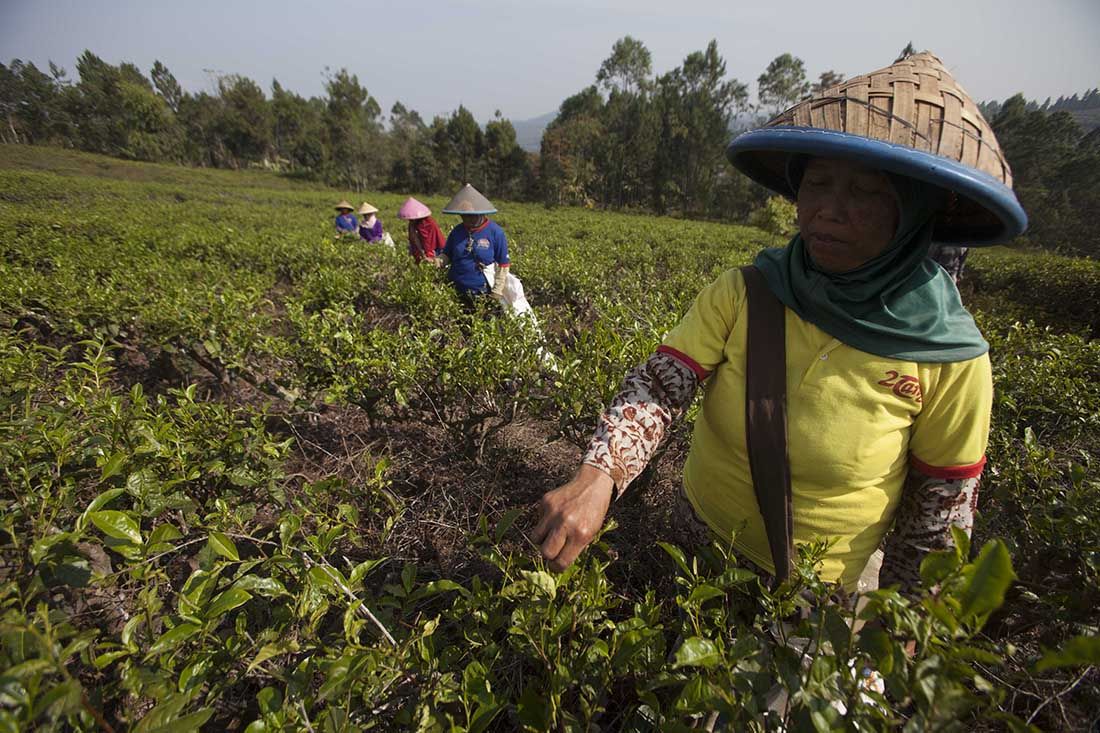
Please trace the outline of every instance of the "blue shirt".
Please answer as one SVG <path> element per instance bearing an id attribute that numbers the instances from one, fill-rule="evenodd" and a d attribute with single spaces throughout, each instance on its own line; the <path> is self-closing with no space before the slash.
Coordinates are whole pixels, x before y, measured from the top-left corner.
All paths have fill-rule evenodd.
<path id="1" fill-rule="evenodd" d="M 450 259 L 448 278 L 460 292 L 485 293 L 490 288 L 479 266 L 494 264 L 500 266 L 510 264 L 506 237 L 503 230 L 495 222 L 488 220 L 482 227 L 470 233 L 463 224 L 457 225 L 451 232 L 442 252 Z"/>
<path id="2" fill-rule="evenodd" d="M 336 229 L 341 231 L 358 232 L 358 222 L 357 217 L 353 214 L 349 213 L 336 216 L 335 223 Z"/>

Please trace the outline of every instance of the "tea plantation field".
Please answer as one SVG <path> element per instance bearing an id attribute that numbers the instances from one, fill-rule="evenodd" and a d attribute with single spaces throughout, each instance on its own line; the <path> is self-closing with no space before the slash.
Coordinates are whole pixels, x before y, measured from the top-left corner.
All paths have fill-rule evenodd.
<path id="1" fill-rule="evenodd" d="M 729 730 L 763 730 L 768 694 L 784 688 L 792 700 L 787 718 L 766 723 L 770 730 L 1096 730 L 1100 697 L 1100 262 L 1004 249 L 972 252 L 963 292 L 992 346 L 996 393 L 989 460 L 973 542 L 925 562 L 926 592 L 916 603 L 888 589 L 872 593 L 862 616 L 877 622 L 859 633 L 813 572 L 814 548 L 808 548 L 792 583 L 770 594 L 718 544 L 704 549 L 684 543 L 671 515 L 692 416 L 614 510 L 608 531 L 566 574 L 548 573 L 527 539 L 539 495 L 570 477 L 597 414 L 628 369 L 648 356 L 706 282 L 782 241 L 755 228 L 496 202 L 540 330 L 518 319 L 464 315 L 438 269 L 412 266 L 395 212 L 404 195 L 368 193 L 399 245 L 396 251 L 332 239 L 330 205 L 349 194 L 263 174 L 135 164 L 58 150 L 0 146 L 0 730 L 196 730 L 686 730 L 715 711 Z M 809 594 L 818 598 L 794 628 L 776 628 Z M 875 669 L 884 691 L 868 691 L 854 670 Z M 814 641 L 803 648 L 782 643 L 787 633 Z"/>

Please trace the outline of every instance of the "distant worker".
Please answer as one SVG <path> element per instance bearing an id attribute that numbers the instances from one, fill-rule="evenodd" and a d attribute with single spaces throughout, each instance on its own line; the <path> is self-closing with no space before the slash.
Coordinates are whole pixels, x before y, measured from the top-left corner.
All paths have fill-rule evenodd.
<path id="1" fill-rule="evenodd" d="M 408 232 L 409 252 L 416 263 L 425 262 L 439 266 L 442 262 L 440 256 L 445 244 L 441 230 L 431 214 L 430 208 L 413 197 L 409 197 L 401 206 L 397 214 L 398 218 L 408 222 Z"/>
<path id="2" fill-rule="evenodd" d="M 475 308 L 476 297 L 491 294 L 498 299 L 502 297 L 510 263 L 507 239 L 501 227 L 488 218 L 489 214 L 497 213 L 497 209 L 479 192 L 467 183 L 443 209 L 443 213 L 460 215 L 462 222 L 453 229 L 448 237 L 442 253 L 449 267 L 448 276 L 469 312 Z"/>
<path id="3" fill-rule="evenodd" d="M 938 263 L 948 274 L 957 286 L 963 272 L 968 251 L 968 247 L 964 246 L 938 243 L 934 243 L 930 248 L 929 257 Z"/>
<path id="4" fill-rule="evenodd" d="M 361 217 L 358 228 L 358 232 L 361 239 L 372 244 L 386 244 L 392 247 L 394 244 L 392 238 L 384 230 L 382 221 L 377 216 L 378 209 L 369 203 L 364 201 L 358 212 Z"/>
<path id="5" fill-rule="evenodd" d="M 353 212 L 353 206 L 346 200 L 341 200 L 335 207 L 337 214 L 335 221 L 336 237 L 340 238 L 358 235 L 358 230 L 359 226 L 357 218 Z"/>

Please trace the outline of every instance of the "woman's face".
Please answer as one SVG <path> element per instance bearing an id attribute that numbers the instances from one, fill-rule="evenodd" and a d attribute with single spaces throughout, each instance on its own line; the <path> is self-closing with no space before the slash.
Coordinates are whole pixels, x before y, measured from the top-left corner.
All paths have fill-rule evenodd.
<path id="1" fill-rule="evenodd" d="M 824 271 L 838 273 L 856 269 L 882 253 L 894 237 L 899 221 L 898 206 L 893 187 L 885 174 L 857 163 L 837 159 L 813 158 L 807 164 L 797 195 L 797 217 L 800 231 L 810 256 L 815 264 Z"/>
<path id="2" fill-rule="evenodd" d="M 475 214 L 462 214 L 460 216 L 463 223 L 467 229 L 473 229 L 480 225 L 485 215 Z"/>

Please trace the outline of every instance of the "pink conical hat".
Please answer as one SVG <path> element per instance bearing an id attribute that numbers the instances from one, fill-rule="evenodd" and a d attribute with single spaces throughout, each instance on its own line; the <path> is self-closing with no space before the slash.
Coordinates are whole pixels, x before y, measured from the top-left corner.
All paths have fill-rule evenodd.
<path id="1" fill-rule="evenodd" d="M 400 220 L 411 220 L 420 219 L 431 215 L 431 209 L 424 204 L 413 197 L 409 197 L 400 207 L 397 216 Z"/>

